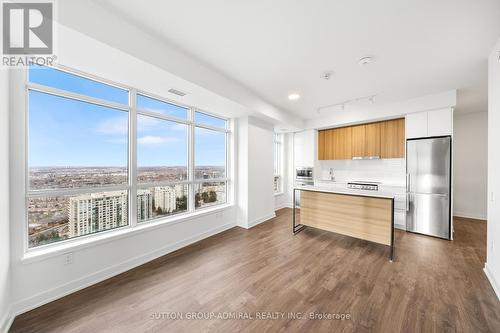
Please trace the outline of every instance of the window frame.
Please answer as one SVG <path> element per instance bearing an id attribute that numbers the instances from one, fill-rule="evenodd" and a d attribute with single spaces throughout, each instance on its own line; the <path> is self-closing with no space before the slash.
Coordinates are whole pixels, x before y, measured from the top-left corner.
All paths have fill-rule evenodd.
<path id="1" fill-rule="evenodd" d="M 233 183 L 230 178 L 231 172 L 230 155 L 232 135 L 232 120 L 201 109 L 131 87 L 60 65 L 56 65 L 51 68 L 88 79 L 127 91 L 129 96 L 127 105 L 118 103 L 47 86 L 29 81 L 29 67 L 24 72 L 24 138 L 25 142 L 24 157 L 24 231 L 23 236 L 24 242 L 24 254 L 34 252 L 74 242 L 91 241 L 94 237 L 107 233 L 114 233 L 125 230 L 142 229 L 149 224 L 155 225 L 199 215 L 200 211 L 208 211 L 233 204 Z M 54 189 L 30 189 L 29 134 L 29 91 L 34 91 L 128 112 L 128 141 L 127 174 L 128 180 L 126 184 L 96 187 L 98 186 L 76 188 Z M 28 206 L 30 198 L 57 196 L 69 196 L 83 194 L 105 192 L 110 191 L 127 191 L 128 197 L 128 225 L 41 245 L 30 247 L 29 240 L 29 221 Z M 138 178 L 137 151 L 137 120 L 140 115 L 187 125 L 187 180 L 139 183 Z M 188 202 L 186 211 L 165 216 L 159 216 L 142 222 L 137 221 L 137 190 L 162 186 L 173 186 L 178 184 L 187 185 Z M 196 180 L 194 172 L 195 168 L 194 155 L 195 143 L 194 130 L 199 127 L 224 133 L 225 137 L 225 177 L 201 180 Z M 224 182 L 226 187 L 226 198 L 224 203 L 217 204 L 195 209 L 194 194 L 194 184 L 205 182 Z M 141 109 L 137 107 L 137 98 L 138 94 L 187 109 L 187 119 Z M 202 124 L 195 122 L 195 112 L 201 112 L 207 115 L 225 120 L 225 128 Z"/>

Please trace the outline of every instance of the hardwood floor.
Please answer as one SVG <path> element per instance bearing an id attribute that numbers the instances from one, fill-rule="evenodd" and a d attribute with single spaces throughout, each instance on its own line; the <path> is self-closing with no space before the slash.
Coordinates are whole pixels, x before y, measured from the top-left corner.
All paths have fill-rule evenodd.
<path id="1" fill-rule="evenodd" d="M 10 332 L 197 332 L 202 331 L 225 332 L 277 332 L 496 332 L 500 332 L 500 304 L 483 271 L 486 247 L 486 222 L 455 217 L 455 241 L 449 241 L 397 231 L 395 262 L 388 262 L 388 247 L 316 229 L 308 228 L 295 236 L 291 235 L 291 210 L 283 208 L 275 219 L 248 230 L 234 228 L 163 257 L 137 268 L 19 316 L 14 322 Z M 328 313 L 349 314 L 351 319 L 337 320 L 322 320 L 279 318 L 272 320 L 257 320 L 257 313 L 266 311 L 287 313 L 300 312 L 304 315 Z M 197 312 L 217 314 L 224 311 L 246 314 L 256 319 L 228 320 L 221 319 L 191 320 L 185 318 L 189 313 Z M 183 319 L 166 319 L 167 312 L 178 312 L 184 315 Z"/>

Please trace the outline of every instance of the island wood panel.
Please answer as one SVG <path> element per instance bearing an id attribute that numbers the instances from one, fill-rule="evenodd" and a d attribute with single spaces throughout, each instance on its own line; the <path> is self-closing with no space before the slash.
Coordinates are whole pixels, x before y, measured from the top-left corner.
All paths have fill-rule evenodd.
<path id="1" fill-rule="evenodd" d="M 352 126 L 351 131 L 351 136 L 352 140 L 351 145 L 351 153 L 352 157 L 361 157 L 366 156 L 366 129 L 365 125 L 359 125 L 355 126 Z"/>
<path id="2" fill-rule="evenodd" d="M 300 210 L 300 224 L 337 233 L 390 246 L 391 242 L 392 210 L 392 203 L 390 199 L 359 196 L 310 191 L 301 191 Z"/>
<path id="3" fill-rule="evenodd" d="M 381 156 L 381 122 L 373 123 L 364 125 L 365 127 L 365 156 Z"/>
<path id="4" fill-rule="evenodd" d="M 398 119 L 387 121 L 382 122 L 380 126 L 381 136 L 380 142 L 381 158 L 404 158 L 405 154 L 405 118 L 400 118 L 402 119 Z"/>

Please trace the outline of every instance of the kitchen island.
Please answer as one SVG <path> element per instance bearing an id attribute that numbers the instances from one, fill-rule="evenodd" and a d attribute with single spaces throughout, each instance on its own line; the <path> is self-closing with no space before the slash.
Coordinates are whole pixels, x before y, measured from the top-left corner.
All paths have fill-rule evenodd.
<path id="1" fill-rule="evenodd" d="M 312 227 L 336 233 L 385 245 L 390 247 L 390 258 L 392 262 L 394 255 L 394 194 L 384 192 L 334 188 L 314 186 L 299 186 L 293 188 L 293 214 L 292 223 L 294 235 L 307 227 Z M 300 192 L 300 205 L 296 207 L 296 197 Z"/>

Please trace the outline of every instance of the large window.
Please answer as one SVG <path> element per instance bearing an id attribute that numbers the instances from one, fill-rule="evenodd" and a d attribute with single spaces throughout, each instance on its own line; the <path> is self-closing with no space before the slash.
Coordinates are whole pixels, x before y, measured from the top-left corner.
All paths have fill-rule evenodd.
<path id="1" fill-rule="evenodd" d="M 121 227 L 133 228 L 140 223 L 179 214 L 193 212 L 198 209 L 227 202 L 227 145 L 229 132 L 226 120 L 212 115 L 128 88 L 108 83 L 65 70 L 36 66 L 31 66 L 28 72 L 28 138 L 27 193 L 28 243 L 29 248 Z"/>
<path id="2" fill-rule="evenodd" d="M 201 112 L 195 112 L 195 121 L 196 125 L 194 131 L 194 178 L 196 183 L 194 189 L 195 210 L 197 209 L 224 203 L 227 201 L 227 181 L 219 181 L 226 179 L 227 144 L 226 123 L 223 119 L 211 116 Z"/>
<path id="3" fill-rule="evenodd" d="M 283 146 L 283 134 L 274 134 L 273 152 L 274 156 L 274 182 L 273 184 L 275 193 L 280 193 L 283 191 L 283 187 L 282 164 L 283 166 L 282 160 L 283 152 L 282 154 Z"/>

